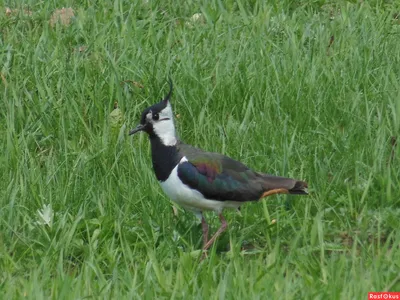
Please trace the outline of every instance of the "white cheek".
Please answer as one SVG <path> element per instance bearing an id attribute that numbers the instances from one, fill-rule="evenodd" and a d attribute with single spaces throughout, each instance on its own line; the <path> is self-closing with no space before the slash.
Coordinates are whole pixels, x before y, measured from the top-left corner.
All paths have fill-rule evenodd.
<path id="1" fill-rule="evenodd" d="M 151 111 L 147 114 L 146 115 L 146 120 L 150 122 L 151 120 L 152 122 L 152 112 Z"/>
<path id="2" fill-rule="evenodd" d="M 169 102 L 166 107 L 166 108 L 163 109 L 160 113 L 160 118 L 168 118 L 173 119 L 172 107 L 171 106 Z"/>
<path id="3" fill-rule="evenodd" d="M 170 146 L 175 145 L 177 141 L 174 124 L 172 119 L 169 120 L 161 121 L 153 123 L 153 129 L 156 134 L 162 141 L 164 145 Z"/>

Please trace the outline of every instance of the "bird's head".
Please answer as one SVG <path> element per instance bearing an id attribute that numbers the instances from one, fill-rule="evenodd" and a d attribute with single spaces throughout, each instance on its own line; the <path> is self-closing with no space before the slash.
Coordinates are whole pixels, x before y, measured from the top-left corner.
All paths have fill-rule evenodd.
<path id="1" fill-rule="evenodd" d="M 150 137 L 157 137 L 161 140 L 163 144 L 168 146 L 175 145 L 177 141 L 174 124 L 172 108 L 170 103 L 170 99 L 172 92 L 173 86 L 171 81 L 169 82 L 170 90 L 167 96 L 159 102 L 147 108 L 142 112 L 140 124 L 129 132 L 129 135 L 132 135 L 140 131 L 144 131 L 150 135 Z"/>

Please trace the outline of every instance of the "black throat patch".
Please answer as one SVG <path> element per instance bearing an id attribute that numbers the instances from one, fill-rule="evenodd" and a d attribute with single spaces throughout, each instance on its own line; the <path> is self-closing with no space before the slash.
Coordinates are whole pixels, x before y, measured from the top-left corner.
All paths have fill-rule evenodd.
<path id="1" fill-rule="evenodd" d="M 156 175 L 157 180 L 162 181 L 167 180 L 172 171 L 180 161 L 182 159 L 183 155 L 179 153 L 177 145 L 169 146 L 164 145 L 158 136 L 154 134 L 150 134 L 149 137 L 150 137 L 152 157 L 153 168 Z"/>

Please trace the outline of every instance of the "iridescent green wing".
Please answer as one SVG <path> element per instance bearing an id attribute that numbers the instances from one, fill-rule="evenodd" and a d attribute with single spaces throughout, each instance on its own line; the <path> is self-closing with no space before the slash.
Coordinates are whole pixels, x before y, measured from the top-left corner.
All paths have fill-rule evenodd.
<path id="1" fill-rule="evenodd" d="M 205 152 L 187 145 L 180 148 L 182 149 L 182 154 L 189 160 L 180 164 L 178 168 L 178 175 L 182 182 L 191 188 L 197 190 L 203 194 L 205 198 L 215 200 L 224 201 L 228 200 L 235 201 L 245 201 L 258 200 L 261 196 L 264 190 L 262 180 L 259 174 L 251 170 L 243 164 L 223 155 L 215 153 Z"/>

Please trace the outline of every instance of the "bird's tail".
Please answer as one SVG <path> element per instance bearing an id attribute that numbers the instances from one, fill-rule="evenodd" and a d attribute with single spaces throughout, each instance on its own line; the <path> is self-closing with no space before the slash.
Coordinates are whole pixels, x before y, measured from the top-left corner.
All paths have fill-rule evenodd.
<path id="1" fill-rule="evenodd" d="M 261 174 L 264 190 L 264 192 L 260 198 L 263 198 L 275 194 L 287 194 L 308 195 L 308 185 L 306 182 L 293 179 L 289 178 L 274 176 L 273 175 Z"/>

